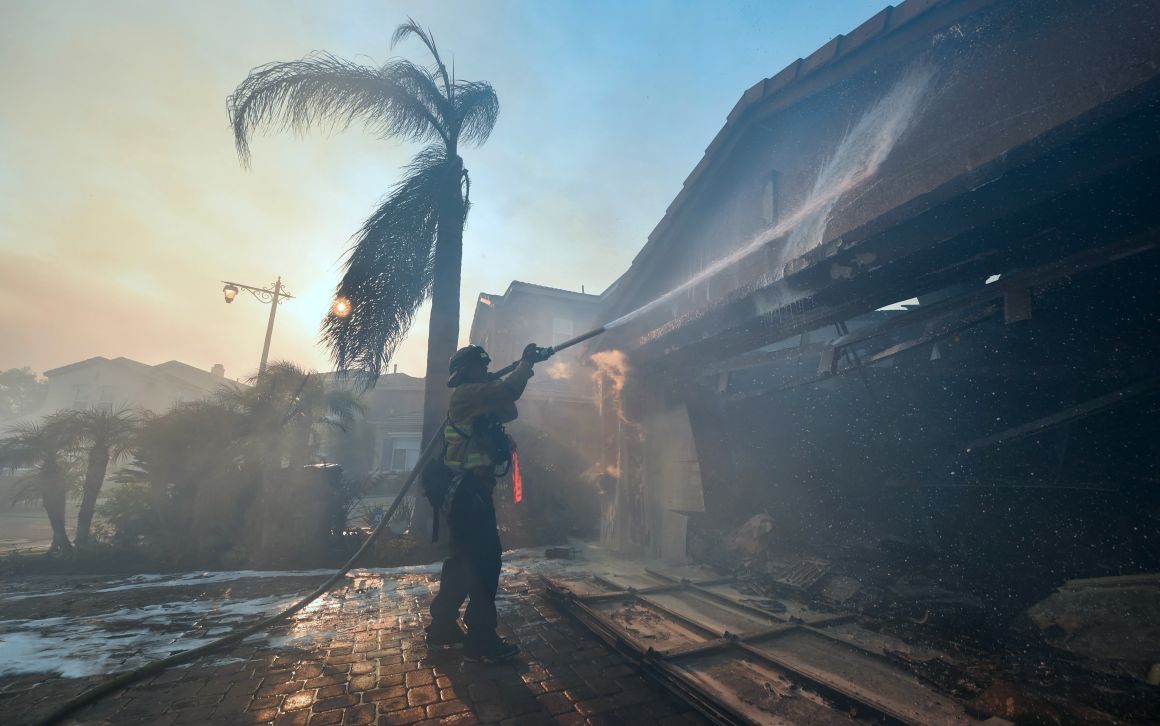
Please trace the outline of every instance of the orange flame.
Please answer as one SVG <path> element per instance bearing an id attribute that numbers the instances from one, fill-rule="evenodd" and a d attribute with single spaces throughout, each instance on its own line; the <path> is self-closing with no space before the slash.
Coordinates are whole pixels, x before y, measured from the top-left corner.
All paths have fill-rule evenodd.
<path id="1" fill-rule="evenodd" d="M 627 357 L 621 350 L 602 351 L 592 355 L 591 359 L 597 368 L 594 376 L 598 389 L 598 405 L 603 406 L 605 386 L 611 386 L 611 398 L 616 407 L 618 416 L 622 421 L 629 423 L 628 419 L 624 416 L 621 396 L 630 370 Z"/>
<path id="2" fill-rule="evenodd" d="M 546 370 L 547 375 L 554 380 L 570 379 L 572 375 L 572 368 L 570 364 L 561 359 L 557 358 Z"/>
<path id="3" fill-rule="evenodd" d="M 515 503 L 521 503 L 523 496 L 523 485 L 522 474 L 519 461 L 518 453 L 512 451 L 512 471 L 513 495 Z"/>

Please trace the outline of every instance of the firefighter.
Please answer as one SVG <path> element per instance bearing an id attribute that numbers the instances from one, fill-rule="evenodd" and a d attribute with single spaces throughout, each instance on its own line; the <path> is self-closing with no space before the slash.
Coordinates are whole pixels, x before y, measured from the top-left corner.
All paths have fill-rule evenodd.
<path id="1" fill-rule="evenodd" d="M 456 474 L 443 506 L 450 533 L 450 553 L 442 568 L 439 591 L 430 607 L 432 621 L 426 632 L 427 644 L 434 648 L 463 647 L 466 661 L 498 662 L 514 657 L 520 649 L 496 635 L 497 618 L 495 602 L 501 567 L 501 548 L 492 493 L 496 485 L 498 449 L 505 449 L 510 459 L 510 443 L 501 425 L 517 418 L 516 404 L 533 374 L 532 365 L 550 357 L 553 351 L 529 344 L 524 350 L 519 364 L 506 379 L 494 379 L 487 369 L 491 359 L 482 347 L 472 345 L 458 350 L 450 360 L 448 386 L 453 388 L 445 432 L 444 464 Z M 469 600 L 464 617 L 467 633 L 457 624 L 459 610 L 465 599 Z"/>

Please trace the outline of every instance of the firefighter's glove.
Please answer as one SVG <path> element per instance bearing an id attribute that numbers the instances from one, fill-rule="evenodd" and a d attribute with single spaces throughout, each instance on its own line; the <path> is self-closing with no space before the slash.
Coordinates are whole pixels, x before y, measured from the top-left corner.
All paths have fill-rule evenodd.
<path id="1" fill-rule="evenodd" d="M 554 352 L 551 348 L 540 348 L 534 343 L 529 343 L 523 351 L 521 359 L 527 363 L 532 364 L 544 361 L 551 357 Z"/>

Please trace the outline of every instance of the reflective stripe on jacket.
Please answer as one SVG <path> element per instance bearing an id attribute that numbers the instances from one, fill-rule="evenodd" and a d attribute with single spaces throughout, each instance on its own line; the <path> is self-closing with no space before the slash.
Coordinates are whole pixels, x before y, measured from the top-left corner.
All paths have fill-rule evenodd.
<path id="1" fill-rule="evenodd" d="M 476 418 L 485 414 L 495 414 L 505 423 L 516 418 L 515 401 L 519 399 L 533 373 L 531 364 L 522 361 L 513 372 L 504 379 L 483 383 L 468 383 L 457 386 L 452 393 L 449 409 L 449 417 L 452 424 L 445 427 L 444 433 L 447 446 L 445 463 L 454 470 L 467 470 L 486 469 L 490 474 L 494 464 L 479 442 L 472 438 L 473 424 Z"/>

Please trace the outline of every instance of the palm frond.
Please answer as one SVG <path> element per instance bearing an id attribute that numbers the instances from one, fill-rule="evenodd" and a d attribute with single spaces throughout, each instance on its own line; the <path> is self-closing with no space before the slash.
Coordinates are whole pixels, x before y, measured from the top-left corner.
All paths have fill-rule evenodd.
<path id="1" fill-rule="evenodd" d="M 117 461 L 129 452 L 142 421 L 142 413 L 135 409 L 126 407 L 107 411 L 93 409 L 62 412 L 57 422 L 70 447 L 85 448 L 96 446 L 107 448 L 112 461 Z"/>
<path id="2" fill-rule="evenodd" d="M 357 418 L 365 414 L 365 407 L 361 402 L 359 395 L 353 391 L 341 389 L 327 390 L 326 397 L 327 412 L 324 420 L 327 424 L 344 432 L 348 431 Z"/>
<path id="3" fill-rule="evenodd" d="M 453 97 L 454 115 L 459 131 L 459 137 L 463 142 L 477 146 L 482 145 L 488 138 L 494 127 L 499 115 L 499 102 L 493 87 L 487 82 L 457 81 L 455 85 L 455 93 Z"/>
<path id="4" fill-rule="evenodd" d="M 350 313 L 343 318 L 331 312 L 323 321 L 321 336 L 339 370 L 357 369 L 365 374 L 364 382 L 373 383 L 408 331 L 418 308 L 429 294 L 432 281 L 434 248 L 438 229 L 440 199 L 445 198 L 446 176 L 450 167 L 445 149 L 434 145 L 421 152 L 408 167 L 406 177 L 393 190 L 356 236 L 345 265 L 346 271 L 335 292 L 350 303 Z"/>
<path id="5" fill-rule="evenodd" d="M 449 135 L 451 131 L 449 120 L 453 118 L 454 110 L 451 103 L 438 85 L 438 80 L 430 70 L 404 59 L 390 59 L 378 71 L 385 81 L 403 92 L 395 102 L 400 103 L 405 101 L 416 105 L 417 112 L 422 112 L 437 120 L 439 128 Z M 444 141 L 448 140 L 449 136 L 444 136 Z"/>
<path id="6" fill-rule="evenodd" d="M 391 82 L 380 70 L 353 63 L 320 51 L 297 61 L 268 64 L 254 69 L 228 99 L 227 104 L 239 156 L 245 164 L 249 159 L 249 141 L 259 128 L 265 125 L 302 132 L 311 127 L 342 131 L 360 117 L 372 132 L 418 141 L 426 141 L 447 137 L 442 123 L 404 89 Z"/>
<path id="7" fill-rule="evenodd" d="M 66 415 L 55 414 L 39 420 L 22 422 L 11 426 L 4 430 L 4 436 L 0 440 L 0 469 L 14 469 L 37 466 L 47 460 L 55 460 L 63 458 L 70 444 L 71 433 L 68 429 Z"/>
<path id="8" fill-rule="evenodd" d="M 435 43 L 433 35 L 430 31 L 419 26 L 413 18 L 408 17 L 408 22 L 397 27 L 392 36 L 391 43 L 392 50 L 400 42 L 412 34 L 418 37 L 431 54 L 444 85 L 444 92 L 449 98 L 453 95 L 451 82 L 448 75 L 446 67 L 442 60 Z"/>

